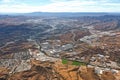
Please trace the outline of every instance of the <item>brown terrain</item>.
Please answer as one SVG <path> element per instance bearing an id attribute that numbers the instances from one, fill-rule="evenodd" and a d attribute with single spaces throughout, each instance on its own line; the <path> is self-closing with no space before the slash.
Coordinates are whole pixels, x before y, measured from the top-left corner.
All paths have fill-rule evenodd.
<path id="1" fill-rule="evenodd" d="M 116 16 L 107 16 L 93 17 L 89 17 L 67 18 L 63 18 L 59 20 L 59 18 L 50 18 L 52 19 L 44 18 L 25 17 L 21 16 L 15 17 L 9 17 L 7 16 L 0 19 L 0 75 L 0 80 L 120 80 L 120 26 L 120 22 L 119 24 L 120 17 Z M 85 65 L 74 65 L 73 66 L 72 61 L 83 62 L 87 64 Z M 64 58 L 71 61 L 67 64 L 63 64 L 62 61 L 63 57 Z M 56 32 L 55 37 L 53 37 L 53 32 Z M 80 39 L 84 39 L 81 42 Z M 74 25 L 74 30 L 73 28 Z M 106 33 L 101 33 L 104 32 Z M 107 35 L 110 34 L 112 35 Z M 51 39 L 52 36 L 52 41 Z"/>
<path id="2" fill-rule="evenodd" d="M 100 30 L 112 30 L 117 29 L 118 25 L 118 22 L 116 21 L 113 21 L 109 22 L 103 22 L 95 24 L 95 29 Z"/>
<path id="3" fill-rule="evenodd" d="M 32 66 L 30 70 L 20 72 L 13 74 L 8 74 L 9 70 L 8 70 L 4 68 L 0 68 L 0 80 L 119 80 L 118 75 L 120 75 L 120 73 L 116 74 L 114 74 L 110 72 L 104 72 L 104 73 L 100 75 L 99 73 L 99 75 L 95 73 L 94 74 L 94 69 L 90 68 L 88 68 L 85 66 L 77 66 L 62 64 L 61 61 L 53 62 L 55 63 L 51 62 L 42 62 L 34 60 L 31 60 L 31 64 Z"/>
<path id="4" fill-rule="evenodd" d="M 73 31 L 65 33 L 66 34 L 62 34 L 59 36 L 57 37 L 60 38 L 61 42 L 64 43 L 70 43 L 74 41 L 76 41 L 85 36 L 90 35 L 90 32 L 87 30 L 73 30 Z"/>
<path id="5" fill-rule="evenodd" d="M 19 51 L 23 51 L 29 48 L 32 48 L 33 47 L 33 44 L 28 42 L 22 42 L 22 43 L 10 43 L 10 44 L 5 45 L 4 47 L 0 47 L 0 52 L 1 54 L 0 54 L 0 59 L 2 59 L 2 58 L 12 58 L 12 57 L 10 57 L 11 56 L 13 55 L 11 53 L 19 52 Z M 8 57 L 9 56 L 9 57 Z"/>

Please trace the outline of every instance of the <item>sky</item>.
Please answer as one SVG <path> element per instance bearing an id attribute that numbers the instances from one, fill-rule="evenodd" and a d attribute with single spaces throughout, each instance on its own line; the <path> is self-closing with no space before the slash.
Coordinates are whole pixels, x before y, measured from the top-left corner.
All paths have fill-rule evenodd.
<path id="1" fill-rule="evenodd" d="M 0 13 L 22 13 L 37 12 L 120 12 L 120 0 L 0 0 Z"/>

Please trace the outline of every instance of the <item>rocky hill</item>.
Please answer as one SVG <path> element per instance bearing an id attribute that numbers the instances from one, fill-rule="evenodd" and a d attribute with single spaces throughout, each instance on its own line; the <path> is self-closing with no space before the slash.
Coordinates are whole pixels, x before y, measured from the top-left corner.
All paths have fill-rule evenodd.
<path id="1" fill-rule="evenodd" d="M 31 69 L 25 71 L 19 72 L 13 74 L 9 74 L 9 70 L 8 70 L 4 68 L 0 68 L 0 80 L 118 80 L 120 79 L 119 77 L 120 73 L 115 74 L 110 72 L 104 72 L 103 74 L 99 74 L 95 73 L 94 69 L 89 67 L 89 68 L 85 66 L 76 66 L 64 64 L 63 65 L 61 61 L 51 62 L 42 62 L 34 60 L 31 60 L 31 67 L 32 65 Z"/>

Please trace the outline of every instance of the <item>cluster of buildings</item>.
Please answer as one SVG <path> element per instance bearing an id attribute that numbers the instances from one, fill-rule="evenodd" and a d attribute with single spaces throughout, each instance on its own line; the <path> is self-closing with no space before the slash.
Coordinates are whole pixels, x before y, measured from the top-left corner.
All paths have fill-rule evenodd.
<path id="1" fill-rule="evenodd" d="M 101 74 L 105 71 L 108 71 L 114 73 L 118 73 L 119 72 L 118 69 L 120 69 L 120 68 L 117 63 L 118 62 L 116 62 L 109 60 L 109 56 L 101 55 L 102 54 L 98 54 L 96 55 L 95 55 L 90 58 L 90 63 L 89 61 L 88 67 L 90 67 L 94 68 L 95 72 L 95 73 L 100 74 Z"/>
<path id="2" fill-rule="evenodd" d="M 74 47 L 73 44 L 63 44 L 65 45 L 57 44 L 52 44 L 48 42 L 43 42 L 45 43 L 41 43 L 41 51 L 43 51 L 49 55 L 52 56 L 56 57 L 60 57 L 59 54 L 60 53 L 64 51 L 72 51 L 73 47 Z"/>

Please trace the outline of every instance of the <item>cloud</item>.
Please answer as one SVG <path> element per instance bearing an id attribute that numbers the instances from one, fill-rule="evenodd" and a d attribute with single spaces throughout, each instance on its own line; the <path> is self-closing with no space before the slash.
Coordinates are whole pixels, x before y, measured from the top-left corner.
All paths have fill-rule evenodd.
<path id="1" fill-rule="evenodd" d="M 10 3 L 12 1 L 15 3 L 8 4 L 6 3 L 0 5 L 0 12 L 13 12 L 22 13 L 33 12 L 37 11 L 50 12 L 120 12 L 119 6 L 120 8 L 120 4 L 119 2 L 115 3 L 117 2 L 113 2 L 108 0 L 50 0 L 51 2 L 52 3 L 41 5 L 34 5 L 26 3 L 21 3 L 21 2 L 19 3 L 14 0 L 3 0 L 4 2 L 8 2 Z M 36 3 L 38 3 L 37 0 L 36 1 Z"/>
<path id="2" fill-rule="evenodd" d="M 40 11 L 47 12 L 62 12 L 60 11 L 65 12 L 120 12 L 119 8 L 120 4 L 120 3 L 111 3 L 107 0 L 68 0 L 70 1 L 66 0 L 55 0 L 57 1 L 53 0 L 52 1 L 54 2 L 48 5 L 42 6 L 43 9 Z M 113 9 L 113 7 L 116 7 L 116 9 Z"/>
<path id="3" fill-rule="evenodd" d="M 12 2 L 15 0 L 2 0 L 3 3 L 7 3 Z"/>

